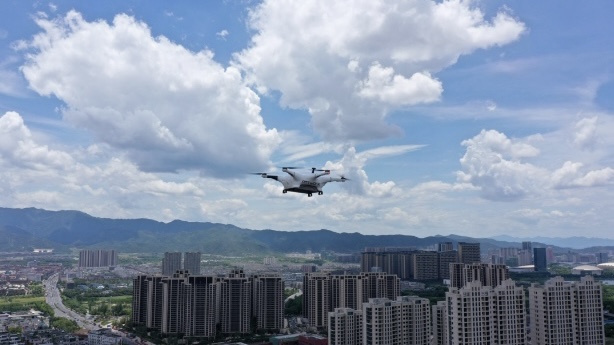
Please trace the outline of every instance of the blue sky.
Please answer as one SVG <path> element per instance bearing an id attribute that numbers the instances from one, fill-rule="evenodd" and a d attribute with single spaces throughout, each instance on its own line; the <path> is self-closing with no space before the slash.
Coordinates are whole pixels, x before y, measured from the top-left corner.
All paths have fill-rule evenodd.
<path id="1" fill-rule="evenodd" d="M 47 2 L 2 1 L 0 5 L 0 206 L 79 210 L 101 217 L 222 222 L 255 229 L 301 230 L 327 228 L 334 231 L 425 236 L 455 234 L 484 237 L 506 234 L 526 237 L 580 235 L 612 238 L 614 199 L 614 70 L 614 25 L 608 17 L 614 10 L 609 0 L 585 3 L 474 1 L 321 1 L 306 2 L 254 1 L 194 2 L 132 1 L 87 2 L 77 1 Z M 352 181 L 327 185 L 323 196 L 312 197 L 282 192 L 280 184 L 247 174 L 287 165 L 328 168 Z"/>

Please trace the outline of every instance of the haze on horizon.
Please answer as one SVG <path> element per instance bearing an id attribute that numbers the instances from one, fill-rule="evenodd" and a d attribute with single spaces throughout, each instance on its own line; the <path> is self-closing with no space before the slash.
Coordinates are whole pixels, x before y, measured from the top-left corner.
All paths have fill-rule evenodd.
<path id="1" fill-rule="evenodd" d="M 279 0 L 184 3 L 125 1 L 92 3 L 73 0 L 58 2 L 1 1 L 0 5 L 0 207 L 80 210 L 98 217 L 220 222 L 253 229 L 301 230 L 326 228 L 333 231 L 424 236 L 452 233 L 482 238 L 496 235 L 569 237 L 574 236 L 613 238 L 614 180 L 614 42 L 613 3 L 603 0 L 580 4 L 546 0 L 538 3 L 408 0 L 391 3 L 379 1 L 335 1 L 284 2 Z M 323 196 L 282 194 L 280 184 L 246 174 L 288 165 L 331 169 L 353 181 L 327 185 Z"/>

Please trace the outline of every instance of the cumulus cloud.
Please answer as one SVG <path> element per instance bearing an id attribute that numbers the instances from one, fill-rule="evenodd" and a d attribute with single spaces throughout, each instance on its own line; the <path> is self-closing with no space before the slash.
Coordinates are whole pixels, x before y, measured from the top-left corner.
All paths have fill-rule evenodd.
<path id="1" fill-rule="evenodd" d="M 514 142 L 502 133 L 492 130 L 483 130 L 472 139 L 465 140 L 461 144 L 466 147 L 466 152 L 460 160 L 463 171 L 458 173 L 458 177 L 461 182 L 470 183 L 480 188 L 483 197 L 494 200 L 514 200 L 522 197 L 540 187 L 545 181 L 547 173 L 544 169 L 519 161 L 523 157 L 532 157 L 539 153 L 538 149 L 528 144 L 520 142 Z"/>
<path id="2" fill-rule="evenodd" d="M 598 117 L 592 117 L 590 118 L 584 118 L 576 123 L 575 128 L 574 143 L 582 149 L 590 149 L 594 148 L 596 142 L 597 124 Z"/>
<path id="3" fill-rule="evenodd" d="M 0 160 L 3 164 L 30 169 L 42 171 L 49 169 L 59 169 L 63 170 L 71 167 L 74 163 L 72 159 L 67 153 L 51 149 L 45 145 L 39 145 L 33 140 L 31 132 L 25 125 L 21 116 L 15 112 L 8 112 L 0 117 Z"/>
<path id="4" fill-rule="evenodd" d="M 557 188 L 589 187 L 604 185 L 614 183 L 614 169 L 609 167 L 591 171 L 584 173 L 581 170 L 584 164 L 577 162 L 572 162 L 568 161 L 563 164 L 565 165 L 553 172 L 552 179 L 553 185 Z"/>
<path id="5" fill-rule="evenodd" d="M 95 209 L 96 213 L 108 216 L 121 216 L 130 214 L 135 209 L 155 198 L 167 199 L 171 196 L 178 198 L 197 198 L 205 195 L 202 182 L 189 178 L 180 182 L 164 179 L 157 175 L 140 171 L 137 166 L 126 160 L 116 157 L 104 160 L 94 159 L 88 154 L 73 153 L 51 148 L 38 142 L 19 114 L 15 112 L 8 112 L 0 117 L 0 178 L 3 182 L 0 203 L 17 207 L 72 208 L 91 212 Z"/>
<path id="6" fill-rule="evenodd" d="M 388 113 L 398 107 L 435 101 L 440 98 L 444 86 L 431 75 L 455 63 L 461 55 L 515 41 L 525 30 L 525 26 L 504 10 L 489 19 L 470 1 L 450 1 L 410 0 L 391 2 L 378 1 L 336 2 L 325 1 L 289 2 L 271 0 L 263 2 L 250 12 L 249 25 L 255 31 L 250 47 L 235 55 L 236 63 L 246 72 L 248 80 L 255 85 L 262 94 L 274 89 L 280 92 L 282 106 L 305 109 L 311 113 L 313 128 L 327 140 L 357 139 L 362 140 L 385 137 L 400 134 L 400 128 L 386 122 Z"/>
<path id="7" fill-rule="evenodd" d="M 368 78 L 360 83 L 358 94 L 363 98 L 375 100 L 393 105 L 411 105 L 421 103 L 428 103 L 438 100 L 443 90 L 441 82 L 433 79 L 429 73 L 414 73 L 409 79 L 401 75 L 395 75 L 393 68 L 384 68 L 376 62 L 369 70 Z"/>
<path id="8" fill-rule="evenodd" d="M 271 153 L 281 141 L 276 129 L 267 129 L 260 114 L 259 97 L 250 89 L 244 85 L 240 72 L 234 67 L 225 68 L 214 61 L 211 51 L 192 52 L 162 36 L 153 38 L 150 29 L 144 24 L 125 14 L 117 15 L 111 24 L 103 21 L 87 22 L 78 12 L 73 11 L 53 21 L 40 16 L 36 21 L 43 30 L 30 41 L 21 43 L 21 48 L 30 51 L 22 70 L 32 89 L 42 95 L 54 95 L 66 104 L 63 113 L 66 120 L 90 131 L 100 140 L 125 153 L 145 171 L 175 171 L 183 169 L 197 169 L 207 174 L 222 176 L 261 168 L 267 164 Z"/>
<path id="9" fill-rule="evenodd" d="M 505 134 L 492 130 L 482 130 L 481 133 L 470 139 L 463 141 L 462 145 L 466 147 L 466 152 L 460 160 L 462 170 L 457 173 L 459 182 L 469 183 L 478 188 L 485 199 L 504 201 L 516 200 L 532 194 L 539 194 L 552 189 L 591 187 L 614 183 L 614 169 L 609 167 L 589 169 L 583 169 L 584 164 L 580 162 L 565 161 L 560 168 L 552 169 L 541 167 L 523 160 L 527 158 L 536 157 L 541 151 L 527 142 L 531 138 L 519 139 L 510 139 Z M 554 143 L 555 146 L 563 143 Z"/>
<path id="10" fill-rule="evenodd" d="M 396 146 L 391 146 L 381 147 L 361 152 L 357 152 L 355 147 L 349 147 L 342 158 L 336 162 L 329 161 L 324 165 L 325 169 L 330 169 L 352 181 L 344 183 L 343 187 L 348 193 L 376 197 L 386 197 L 399 194 L 400 190 L 393 181 L 381 182 L 379 181 L 369 182 L 368 175 L 364 169 L 368 160 L 380 157 L 400 155 L 409 152 L 417 150 L 423 147 L 423 145 L 400 145 Z"/>

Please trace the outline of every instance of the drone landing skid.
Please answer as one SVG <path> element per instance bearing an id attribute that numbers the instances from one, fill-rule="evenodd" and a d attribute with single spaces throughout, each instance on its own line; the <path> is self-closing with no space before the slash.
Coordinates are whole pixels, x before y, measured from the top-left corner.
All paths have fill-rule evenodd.
<path id="1" fill-rule="evenodd" d="M 284 194 L 288 192 L 288 191 L 298 193 L 307 194 L 308 197 L 312 197 L 312 194 L 317 193 L 317 195 L 323 195 L 323 191 L 314 190 L 310 189 L 294 188 L 290 188 L 288 189 L 284 189 L 283 192 Z"/>

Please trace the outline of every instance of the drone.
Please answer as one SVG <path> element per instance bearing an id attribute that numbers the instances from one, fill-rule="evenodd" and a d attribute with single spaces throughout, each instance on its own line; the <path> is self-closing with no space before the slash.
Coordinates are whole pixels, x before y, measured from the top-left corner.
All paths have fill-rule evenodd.
<path id="1" fill-rule="evenodd" d="M 316 192 L 318 196 L 323 194 L 322 189 L 327 182 L 344 182 L 350 180 L 343 176 L 337 177 L 330 176 L 330 170 L 311 168 L 311 173 L 300 173 L 293 170 L 302 169 L 299 167 L 282 167 L 282 172 L 288 173 L 285 175 L 277 175 L 265 173 L 251 173 L 255 175 L 259 175 L 264 178 L 269 178 L 282 183 L 284 188 L 282 193 L 293 192 L 306 194 L 309 198 Z"/>

